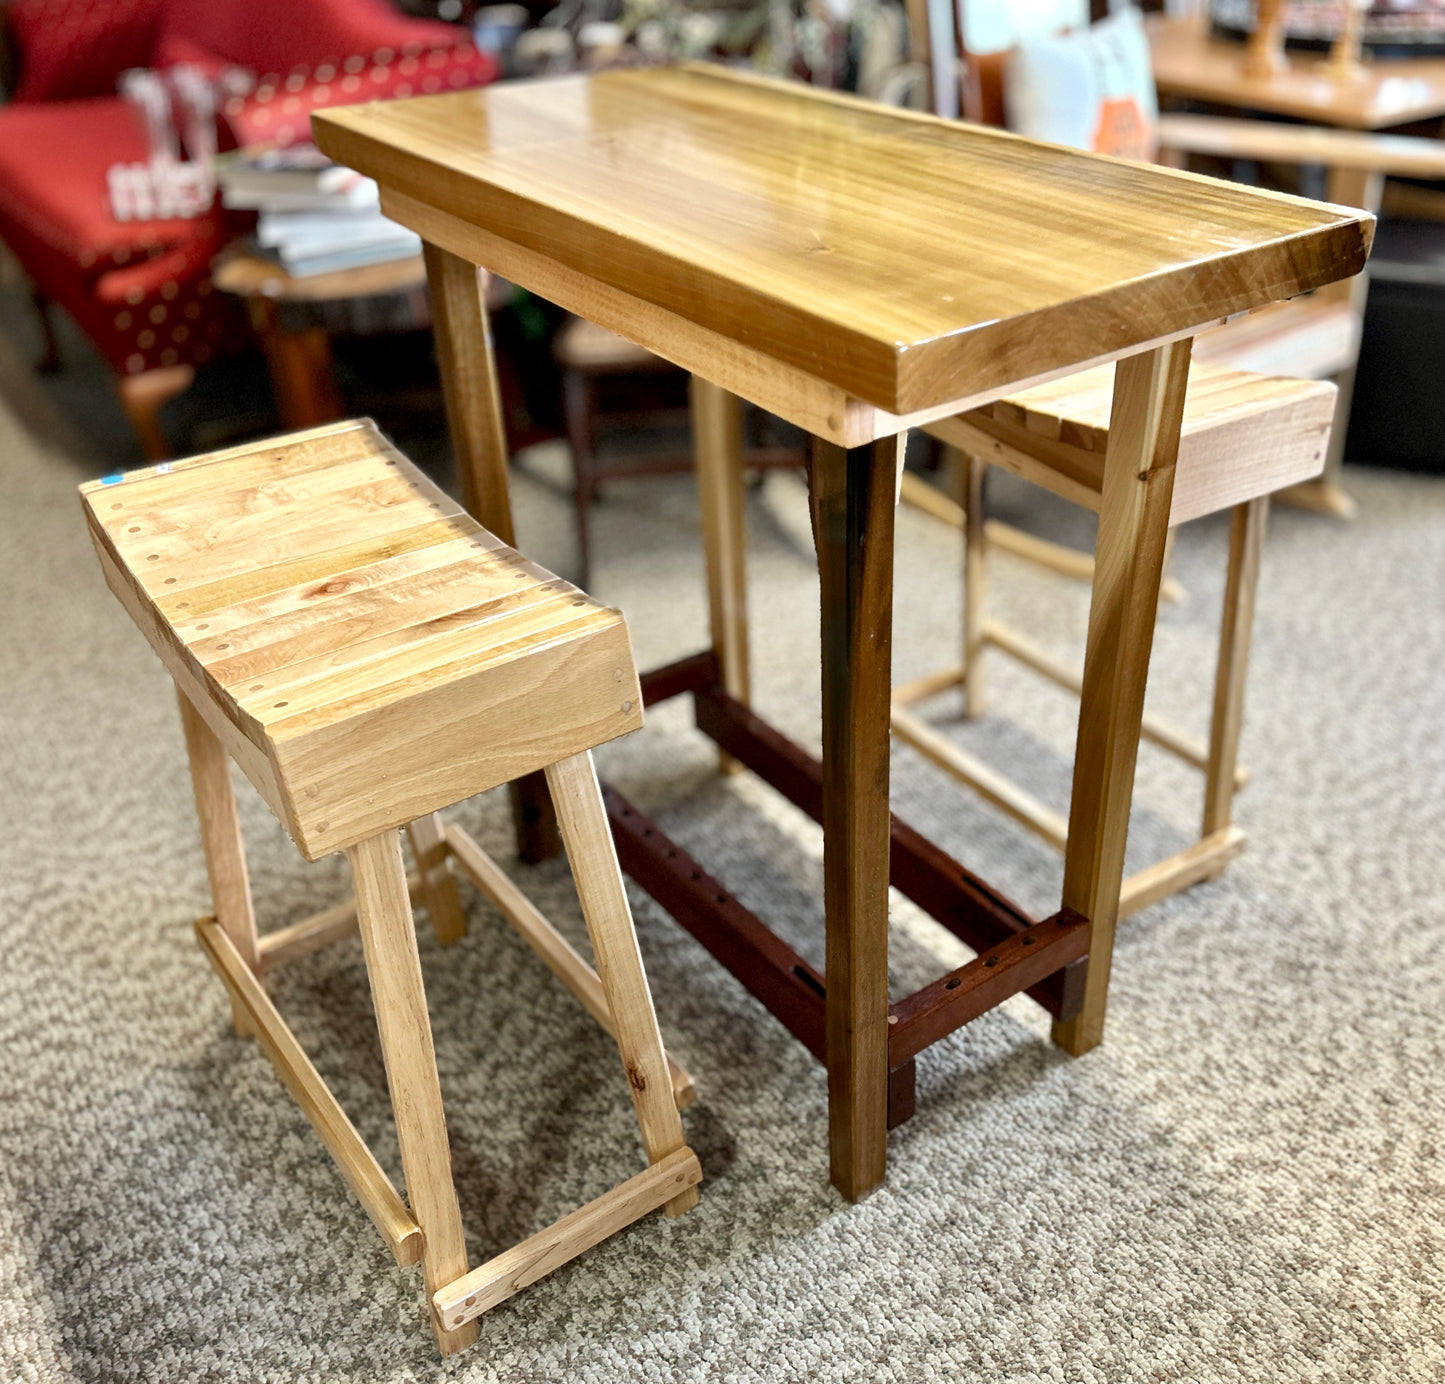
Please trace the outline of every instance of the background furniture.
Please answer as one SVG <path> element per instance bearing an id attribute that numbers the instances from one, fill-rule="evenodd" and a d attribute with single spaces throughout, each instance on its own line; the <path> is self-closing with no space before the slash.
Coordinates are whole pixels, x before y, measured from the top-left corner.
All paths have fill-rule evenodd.
<path id="1" fill-rule="evenodd" d="M 242 299 L 266 361 L 280 422 L 289 431 L 336 420 L 346 412 L 330 346 L 334 331 L 423 328 L 430 323 L 425 291 L 425 267 L 421 256 L 297 279 L 276 263 L 234 246 L 219 259 L 212 274 L 216 288 Z"/>
<path id="2" fill-rule="evenodd" d="M 1236 159 L 1319 164 L 1326 169 L 1325 194 L 1329 200 L 1379 212 L 1387 176 L 1445 180 L 1445 146 L 1435 140 L 1409 140 L 1362 133 L 1445 115 L 1445 59 L 1373 59 L 1341 76 L 1328 56 L 1290 53 L 1285 63 L 1268 71 L 1246 70 L 1239 46 L 1211 39 L 1195 22 L 1155 19 L 1149 27 L 1153 74 L 1162 98 L 1183 98 L 1347 128 L 1351 133 L 1224 121 L 1211 124 L 1201 117 L 1166 116 L 1161 119 L 1161 142 L 1180 151 Z M 1324 344 L 1336 336 L 1338 348 L 1311 354 L 1297 326 L 1281 339 L 1279 323 L 1232 324 L 1203 347 L 1205 358 L 1247 369 L 1336 377 L 1341 387 L 1331 455 L 1323 479 L 1282 498 L 1346 518 L 1355 512 L 1353 502 L 1339 484 L 1369 285 L 1365 276 L 1325 294 L 1308 310 L 1319 318 L 1315 339 Z"/>
<path id="3" fill-rule="evenodd" d="M 35 285 L 41 303 L 54 303 L 71 314 L 114 371 L 120 397 L 149 456 L 169 454 L 157 415 L 163 402 L 189 385 L 196 367 L 247 342 L 236 302 L 213 293 L 208 267 L 233 231 L 218 207 L 196 220 L 115 221 L 106 202 L 106 169 L 116 163 L 146 160 L 146 134 L 115 86 L 121 70 L 190 62 L 211 73 L 233 64 L 256 73 L 256 89 L 224 106 L 225 128 L 237 143 L 305 138 L 311 108 L 472 85 L 492 79 L 497 65 L 454 26 L 405 19 L 382 0 L 250 0 L 245 4 L 218 4 L 205 0 L 122 0 L 98 6 L 85 0 L 10 0 L 2 14 L 18 59 L 17 86 L 0 112 L 0 233 Z"/>
<path id="4" fill-rule="evenodd" d="M 1232 524 L 1209 740 L 1202 744 L 1146 712 L 1140 734 L 1205 773 L 1201 832 L 1195 842 L 1121 881 L 1120 917 L 1222 871 L 1246 846 L 1245 834 L 1232 823 L 1232 798 L 1245 777 L 1237 761 L 1254 606 L 1269 493 L 1318 474 L 1324 463 L 1336 393 L 1334 386 L 1311 381 L 1266 378 L 1197 364 L 1190 370 L 1170 516 L 1171 531 L 1177 523 L 1228 508 Z M 962 687 L 964 715 L 972 719 L 987 712 L 986 650 L 997 648 L 1078 695 L 1083 675 L 988 613 L 983 478 L 988 465 L 996 465 L 1097 512 L 1109 442 L 1114 368 L 1105 366 L 1066 377 L 926 428 L 957 451 L 963 463 L 964 596 L 960 663 L 894 689 L 891 729 L 903 740 L 1062 852 L 1067 847 L 1068 823 L 1025 789 L 936 731 L 909 708 L 946 690 Z"/>
<path id="5" fill-rule="evenodd" d="M 622 399 L 613 399 L 605 416 L 609 424 L 655 423 L 669 416 L 680 422 L 686 421 L 687 376 L 661 357 L 596 324 L 575 316 L 565 323 L 554 342 L 554 355 L 561 370 L 566 434 L 572 460 L 578 560 L 577 581 L 583 588 L 590 586 L 591 560 L 590 514 L 603 480 L 692 471 L 694 464 L 692 452 L 646 450 L 599 464 L 597 450 L 602 417 L 599 394 L 619 386 Z M 806 454 L 797 448 L 749 447 L 745 461 L 751 469 L 805 466 Z M 675 395 L 670 412 L 658 407 L 664 394 Z"/>
<path id="6" fill-rule="evenodd" d="M 666 356 L 696 375 L 700 420 L 720 419 L 735 394 L 815 434 L 811 495 L 822 592 L 822 759 L 815 759 L 751 714 L 736 653 L 745 637 L 738 497 L 720 505 L 732 557 L 713 566 L 714 648 L 645 678 L 645 701 L 693 691 L 704 731 L 823 824 L 827 971 L 822 977 L 653 824 L 612 793 L 609 811 L 624 867 L 727 965 L 828 1068 L 832 1181 L 850 1198 L 865 1196 L 884 1178 L 887 1127 L 911 1110 L 915 1055 L 1007 996 L 1029 990 L 1056 1017 L 1055 1040 L 1076 1055 L 1100 1042 L 1137 743 L 1192 334 L 1209 321 L 1358 272 L 1368 248 L 1368 216 L 1046 146 L 714 69 L 692 67 L 563 79 L 314 117 L 317 142 L 334 158 L 378 178 L 385 212 L 424 237 L 454 440 L 472 502 L 508 520 L 506 461 L 477 264 Z M 1038 922 L 890 815 L 888 799 L 892 530 L 901 433 L 1092 362 L 1120 358 L 1102 486 L 1100 552 L 1086 659 L 1063 907 Z M 887 992 L 889 878 L 982 954 L 894 1006 Z M 728 492 L 723 462 L 739 431 L 720 427 L 699 439 L 704 498 Z M 455 129 L 486 119 L 488 142 L 458 145 Z M 958 207 L 989 208 L 959 230 Z"/>
<path id="7" fill-rule="evenodd" d="M 674 1216 L 696 1204 L 700 1165 L 686 1143 L 589 750 L 642 724 L 640 696 L 625 622 L 486 533 L 366 423 L 347 423 L 83 485 L 87 519 L 107 582 L 159 655 L 177 684 L 216 915 L 196 924 L 202 944 L 230 992 L 239 1030 L 255 1034 L 401 1265 L 422 1262 L 432 1325 L 444 1354 L 477 1340 L 475 1317 L 627 1224 L 663 1204 Z M 617 1040 L 650 1168 L 469 1273 L 398 828 L 407 824 L 419 867 L 417 886 L 442 942 L 456 941 L 467 929 L 448 859 L 453 856 Z M 404 1203 L 264 991 L 264 971 L 356 928 L 362 938 L 409 1196 Z M 440 821 L 437 810 L 525 772 L 546 768 L 596 958 L 595 974 L 465 833 Z M 355 882 L 356 902 L 264 938 L 257 934 L 229 765 L 236 761 L 310 860 L 345 849 Z"/>
<path id="8" fill-rule="evenodd" d="M 1340 386 L 1331 453 L 1322 478 L 1284 493 L 1280 498 L 1345 518 L 1355 509 L 1339 481 L 1368 282 L 1360 276 L 1301 299 L 1275 305 L 1198 337 L 1196 359 L 1250 372 L 1336 380 Z M 1323 190 L 1327 200 L 1377 213 L 1386 175 L 1445 179 L 1445 145 L 1433 140 L 1407 139 L 1205 116 L 1164 115 L 1145 139 L 1146 150 L 1179 167 L 1192 154 L 1230 161 L 1315 166 L 1328 170 Z M 1353 109 L 1355 87 L 1320 74 L 1318 58 L 1297 81 L 1293 65 L 1280 77 L 1245 77 L 1242 46 L 1208 42 L 1194 20 L 1169 21 L 1155 18 L 1147 22 L 1152 76 L 1161 96 L 1214 92 L 1213 101 L 1304 116 L 1326 126 L 1351 123 L 1331 111 Z M 1011 108 L 1007 84 L 1013 44 L 1053 33 L 1027 5 L 1012 4 L 1011 47 L 990 52 L 965 51 L 964 116 L 990 123 L 1004 123 Z M 1423 110 L 1432 99 L 1417 87 L 1412 96 L 1390 95 L 1398 110 L 1407 98 Z M 1398 72 L 1375 89 L 1388 92 L 1402 83 Z M 1275 103 L 1253 101 L 1254 93 L 1276 92 Z M 1445 112 L 1445 87 L 1442 83 L 1437 112 Z M 1044 133 L 1016 123 L 1022 134 Z M 1089 43 L 1089 35 L 1079 35 L 1073 42 Z M 1135 152 L 1103 146 L 1104 152 Z"/>

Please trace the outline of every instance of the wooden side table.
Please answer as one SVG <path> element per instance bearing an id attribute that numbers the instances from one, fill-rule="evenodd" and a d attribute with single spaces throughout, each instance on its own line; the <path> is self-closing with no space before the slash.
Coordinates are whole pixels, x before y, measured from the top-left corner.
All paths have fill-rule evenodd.
<path id="1" fill-rule="evenodd" d="M 741 979 L 828 1068 L 832 1180 L 848 1198 L 864 1196 L 884 1179 L 887 1129 L 911 1111 L 914 1058 L 936 1040 L 1015 993 L 1027 992 L 1055 1016 L 1054 1039 L 1075 1055 L 1100 1042 L 1139 731 L 1192 335 L 1222 317 L 1352 276 L 1364 265 L 1373 221 L 1367 214 L 1089 155 L 714 68 L 698 66 L 567 78 L 322 112 L 312 121 L 320 146 L 381 184 L 383 210 L 424 237 L 454 443 L 468 475 L 466 500 L 487 528 L 510 537 L 506 458 L 478 266 L 487 267 L 693 372 L 701 492 L 720 533 L 741 513 L 724 464 L 740 445 L 727 396 L 735 393 L 813 433 L 812 504 L 822 588 L 822 761 L 809 756 L 748 710 L 740 572 L 720 563 L 712 594 L 713 648 L 644 678 L 645 703 L 691 691 L 702 730 L 824 825 L 827 974 L 819 974 L 615 792 L 608 804 L 624 868 Z M 890 631 L 895 487 L 904 431 L 1093 362 L 1120 359 L 1105 463 L 1062 906 L 1051 918 L 1034 919 L 889 812 Z M 980 952 L 974 961 L 890 1006 L 887 976 L 889 880 Z"/>
<path id="2" fill-rule="evenodd" d="M 265 357 L 281 424 L 287 430 L 307 428 L 342 418 L 346 410 L 337 380 L 331 344 L 332 331 L 345 324 L 354 303 L 385 298 L 412 300 L 402 306 L 410 326 L 423 327 L 428 323 L 425 264 L 420 256 L 296 279 L 277 263 L 236 247 L 220 259 L 212 277 L 218 289 L 242 297 Z"/>

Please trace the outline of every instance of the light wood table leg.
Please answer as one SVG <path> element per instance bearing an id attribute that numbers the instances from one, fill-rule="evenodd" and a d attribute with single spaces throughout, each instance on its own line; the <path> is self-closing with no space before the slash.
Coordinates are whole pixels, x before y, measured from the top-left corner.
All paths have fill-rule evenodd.
<path id="1" fill-rule="evenodd" d="M 455 878 L 448 863 L 445 827 L 439 814 L 432 813 L 409 824 L 407 830 L 421 883 L 421 893 L 439 944 L 448 946 L 467 935 L 468 925 Z"/>
<path id="2" fill-rule="evenodd" d="M 741 402 L 737 397 L 698 376 L 691 377 L 691 415 L 701 523 L 704 543 L 712 645 L 725 691 L 746 705 L 750 699 L 750 684 L 746 588 L 745 501 Z M 719 767 L 725 773 L 735 772 L 738 766 L 724 750 L 719 752 Z"/>
<path id="3" fill-rule="evenodd" d="M 592 946 L 597 974 L 608 1006 L 648 1161 L 653 1165 L 684 1147 L 685 1141 L 672 1090 L 672 1084 L 612 836 L 590 753 L 584 752 L 549 766 L 545 771 L 554 802 Z M 683 1213 L 698 1202 L 696 1186 L 689 1186 L 666 1204 L 669 1217 Z"/>
<path id="4" fill-rule="evenodd" d="M 1192 341 L 1186 339 L 1125 359 L 1117 367 L 1103 483 L 1066 852 L 1062 903 L 1090 920 L 1090 945 L 1082 1010 L 1076 1018 L 1053 1025 L 1054 1041 L 1075 1056 L 1088 1051 L 1102 1040 L 1114 932 L 1117 918 L 1146 679 L 1154 632 Z"/>
<path id="5" fill-rule="evenodd" d="M 423 1265 L 427 1298 L 467 1272 L 467 1257 L 448 1144 L 441 1093 L 399 835 L 391 830 L 347 849 L 355 882 L 358 918 L 396 1124 L 409 1205 L 424 1237 Z M 479 1329 L 473 1322 L 448 1332 L 432 1319 L 441 1353 L 450 1354 L 476 1341 Z"/>
<path id="6" fill-rule="evenodd" d="M 823 806 L 826 931 L 826 1047 L 829 1093 L 831 1180 L 846 1198 L 858 1200 L 882 1183 L 885 1170 L 888 1084 L 887 1033 L 888 1004 L 889 750 L 893 543 L 895 482 L 901 438 L 892 438 L 852 451 L 815 439 L 810 480 L 813 526 L 821 579 Z"/>
<path id="7" fill-rule="evenodd" d="M 508 468 L 509 454 L 485 296 L 485 272 L 473 263 L 432 244 L 423 244 L 433 315 L 435 340 L 462 503 L 476 519 L 503 541 L 515 547 L 515 530 L 510 499 Z M 515 782 L 510 789 L 519 856 L 529 864 L 554 857 L 561 850 L 556 823 L 541 773 L 533 773 Z"/>
<path id="8" fill-rule="evenodd" d="M 1234 507 L 1231 517 L 1230 550 L 1224 599 L 1206 775 L 1206 789 L 1201 834 L 1206 837 L 1230 826 L 1233 799 L 1237 784 L 1238 745 L 1243 724 L 1245 687 L 1252 636 L 1256 594 L 1270 500 L 1266 495 Z"/>
<path id="9" fill-rule="evenodd" d="M 965 545 L 963 611 L 963 715 L 969 719 L 981 717 L 987 710 L 987 694 L 985 662 L 987 639 L 987 539 L 983 502 L 984 478 L 987 468 L 983 461 L 958 452 L 955 456 L 960 489 L 959 499 L 964 508 L 964 539 Z"/>
<path id="10" fill-rule="evenodd" d="M 216 735 L 180 688 L 176 689 L 215 918 L 247 968 L 254 974 L 260 974 L 258 938 L 243 839 L 227 753 Z M 232 1000 L 233 1024 L 238 1035 L 250 1035 L 255 1029 L 243 1008 Z"/>

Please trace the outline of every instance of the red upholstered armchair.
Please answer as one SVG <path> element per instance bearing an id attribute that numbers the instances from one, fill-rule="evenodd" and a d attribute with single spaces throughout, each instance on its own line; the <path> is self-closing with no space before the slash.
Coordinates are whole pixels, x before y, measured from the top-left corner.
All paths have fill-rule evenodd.
<path id="1" fill-rule="evenodd" d="M 19 67 L 12 99 L 0 108 L 0 234 L 31 277 L 39 303 L 54 302 L 70 313 L 115 370 L 120 396 L 149 456 L 168 454 L 155 417 L 161 403 L 190 384 L 196 366 L 246 343 L 246 327 L 234 303 L 211 290 L 208 266 L 228 235 L 220 205 L 200 218 L 117 222 L 108 210 L 106 171 L 113 163 L 145 161 L 148 149 L 144 126 L 116 91 L 118 74 L 129 67 L 163 67 L 186 61 L 214 71 L 233 64 L 257 74 L 253 94 L 227 103 L 223 121 L 236 143 L 309 137 L 308 115 L 313 108 L 483 84 L 496 76 L 496 64 L 453 26 L 403 17 L 385 0 L 61 0 L 11 0 L 2 10 Z"/>

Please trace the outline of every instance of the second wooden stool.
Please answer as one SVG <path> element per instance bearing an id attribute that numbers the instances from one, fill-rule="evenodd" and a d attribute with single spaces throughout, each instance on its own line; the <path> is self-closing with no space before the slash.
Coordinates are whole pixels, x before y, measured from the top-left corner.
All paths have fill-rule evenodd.
<path id="1" fill-rule="evenodd" d="M 1332 383 L 1265 376 L 1196 363 L 1191 368 L 1169 517 L 1171 527 L 1228 508 L 1233 517 L 1209 740 L 1206 746 L 1146 712 L 1141 735 L 1204 772 L 1205 800 L 1198 840 L 1122 881 L 1119 911 L 1124 916 L 1202 880 L 1215 877 L 1246 848 L 1246 836 L 1232 821 L 1233 795 L 1246 777 L 1237 760 L 1255 593 L 1270 493 L 1317 476 L 1324 465 L 1337 391 Z M 1103 366 L 1074 374 L 926 427 L 926 431 L 963 454 L 964 604 L 962 663 L 916 679 L 893 693 L 892 729 L 897 736 L 1061 851 L 1065 848 L 1069 821 L 932 727 L 909 708 L 953 686 L 963 687 L 965 717 L 984 713 L 984 650 L 995 647 L 1077 694 L 1083 675 L 986 612 L 984 564 L 989 529 L 983 518 L 982 479 L 986 466 L 997 466 L 1096 512 L 1110 437 L 1114 366 Z M 1092 581 L 1093 562 L 1079 554 Z"/>
<path id="2" fill-rule="evenodd" d="M 589 750 L 642 724 L 639 687 L 625 621 L 489 535 L 365 422 L 353 422 L 139 471 L 81 487 L 88 521 L 107 582 L 164 662 L 178 690 L 216 916 L 196 924 L 201 942 L 229 990 L 238 1029 L 255 1034 L 400 1263 L 422 1263 L 437 1343 L 448 1354 L 476 1340 L 478 1315 L 659 1205 L 676 1215 L 694 1205 L 701 1172 L 676 1113 L 692 1087 L 664 1053 Z M 450 861 L 474 880 L 617 1041 L 650 1167 L 486 1264 L 469 1272 L 399 831 L 408 826 L 420 867 L 416 886 L 443 942 L 466 931 Z M 408 1200 L 402 1200 L 264 991 L 266 969 L 360 927 L 399 1140 Z M 464 832 L 434 816 L 441 807 L 545 768 L 596 958 L 595 973 Z M 237 763 L 310 860 L 345 849 L 355 878 L 356 902 L 264 938 L 257 933 L 228 761 Z"/>

